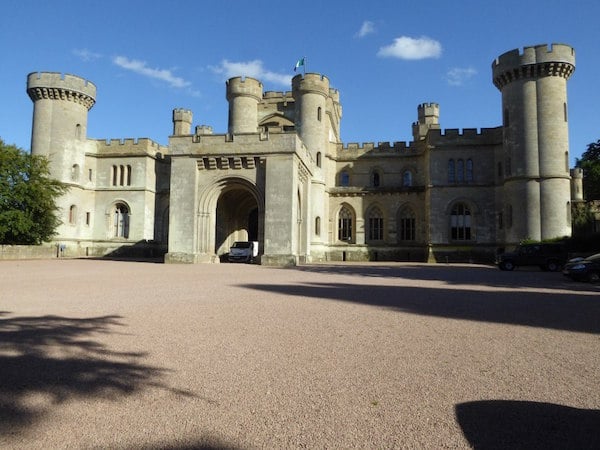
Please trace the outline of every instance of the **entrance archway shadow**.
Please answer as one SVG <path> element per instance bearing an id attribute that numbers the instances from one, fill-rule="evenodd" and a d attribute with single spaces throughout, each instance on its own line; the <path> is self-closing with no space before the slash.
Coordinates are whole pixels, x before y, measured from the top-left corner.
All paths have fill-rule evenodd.
<path id="1" fill-rule="evenodd" d="M 455 406 L 456 417 L 465 437 L 473 448 L 478 450 L 507 449 L 547 450 L 580 449 L 600 449 L 600 411 L 576 408 L 555 404 L 524 401 L 495 400 L 462 403 Z"/>

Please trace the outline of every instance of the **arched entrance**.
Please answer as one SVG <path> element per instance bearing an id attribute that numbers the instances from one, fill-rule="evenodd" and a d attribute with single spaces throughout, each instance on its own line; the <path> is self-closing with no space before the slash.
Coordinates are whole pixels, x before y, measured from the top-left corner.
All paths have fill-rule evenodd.
<path id="1" fill-rule="evenodd" d="M 255 195 L 246 187 L 240 184 L 232 183 L 222 190 L 217 202 L 216 213 L 215 248 L 218 257 L 228 252 L 231 245 L 236 241 L 261 241 L 259 219 L 259 206 Z"/>

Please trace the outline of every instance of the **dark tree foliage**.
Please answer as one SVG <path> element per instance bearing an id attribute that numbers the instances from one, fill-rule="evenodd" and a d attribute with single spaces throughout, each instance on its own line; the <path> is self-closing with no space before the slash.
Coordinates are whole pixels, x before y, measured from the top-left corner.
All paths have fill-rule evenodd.
<path id="1" fill-rule="evenodd" d="M 587 150 L 582 155 L 582 157 L 577 159 L 575 167 L 582 168 L 584 172 L 583 179 L 583 183 L 584 195 L 586 200 L 600 200 L 600 139 L 594 143 L 588 144 Z"/>
<path id="2" fill-rule="evenodd" d="M 66 187 L 60 182 L 49 177 L 48 161 L 44 157 L 31 155 L 13 145 L 8 145 L 0 138 L 0 244 L 39 244 L 45 241 L 49 241 L 55 233 L 55 229 L 61 222 L 57 214 L 58 210 L 55 199 L 65 192 Z"/>

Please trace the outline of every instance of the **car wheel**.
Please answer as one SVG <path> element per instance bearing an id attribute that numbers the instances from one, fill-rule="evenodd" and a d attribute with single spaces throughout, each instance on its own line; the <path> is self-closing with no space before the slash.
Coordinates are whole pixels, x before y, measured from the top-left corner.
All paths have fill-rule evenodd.
<path id="1" fill-rule="evenodd" d="M 600 273 L 596 272 L 591 272 L 588 276 L 588 281 L 592 283 L 596 283 L 600 282 Z"/>
<path id="2" fill-rule="evenodd" d="M 503 264 L 504 269 L 503 270 L 511 271 L 514 270 L 515 266 L 513 262 L 511 261 L 507 261 L 503 262 Z"/>
<path id="3" fill-rule="evenodd" d="M 547 270 L 553 272 L 555 272 L 559 270 L 560 266 L 556 261 L 549 261 L 546 266 Z"/>

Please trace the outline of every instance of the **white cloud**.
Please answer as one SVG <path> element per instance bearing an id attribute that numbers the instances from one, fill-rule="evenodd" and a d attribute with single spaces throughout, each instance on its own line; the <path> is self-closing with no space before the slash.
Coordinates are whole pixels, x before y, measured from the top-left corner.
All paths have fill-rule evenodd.
<path id="1" fill-rule="evenodd" d="M 223 75 L 225 79 L 239 76 L 255 78 L 263 82 L 270 82 L 279 85 L 286 86 L 290 85 L 292 76 L 275 72 L 269 71 L 265 69 L 261 60 L 255 60 L 244 62 L 236 62 L 225 60 L 223 60 L 219 66 L 212 66 L 211 70 L 216 73 Z"/>
<path id="2" fill-rule="evenodd" d="M 473 68 L 469 67 L 467 68 L 453 68 L 449 70 L 446 74 L 446 78 L 449 84 L 453 86 L 460 86 L 464 84 L 468 80 L 477 74 L 477 71 Z"/>
<path id="3" fill-rule="evenodd" d="M 361 38 L 369 34 L 371 34 L 375 32 L 374 23 L 370 21 L 364 21 L 357 35 L 360 39 Z"/>
<path id="4" fill-rule="evenodd" d="M 438 58 L 442 52 L 442 45 L 437 41 L 425 36 L 418 38 L 413 38 L 405 36 L 400 37 L 395 39 L 393 44 L 380 48 L 377 55 L 381 57 L 388 57 L 411 60 L 414 60 L 430 58 Z"/>
<path id="5" fill-rule="evenodd" d="M 171 87 L 178 88 L 185 88 L 191 86 L 191 82 L 187 81 L 180 77 L 174 75 L 171 70 L 152 68 L 148 67 L 146 62 L 129 58 L 122 56 L 117 56 L 113 58 L 113 63 L 122 68 L 147 77 L 156 79 L 167 82 Z"/>
<path id="6" fill-rule="evenodd" d="M 96 60 L 102 58 L 102 55 L 98 53 L 93 52 L 87 49 L 75 49 L 71 52 L 85 62 L 88 62 Z"/>

